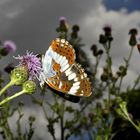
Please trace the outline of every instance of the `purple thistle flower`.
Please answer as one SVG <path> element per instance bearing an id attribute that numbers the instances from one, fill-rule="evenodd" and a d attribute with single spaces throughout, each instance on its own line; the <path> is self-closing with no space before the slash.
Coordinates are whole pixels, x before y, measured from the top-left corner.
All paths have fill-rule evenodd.
<path id="1" fill-rule="evenodd" d="M 19 65 L 17 66 L 23 66 L 27 67 L 29 74 L 29 80 L 32 80 L 39 77 L 40 72 L 42 71 L 41 66 L 40 58 L 36 57 L 39 55 L 37 54 L 35 55 L 31 52 L 30 54 L 27 50 L 26 55 L 20 56 L 19 54 L 16 58 L 15 56 L 14 58 L 19 60 Z"/>
<path id="2" fill-rule="evenodd" d="M 3 47 L 4 48 L 7 50 L 8 54 L 9 52 L 13 52 L 13 54 L 16 50 L 16 46 L 14 42 L 9 40 L 5 41 L 4 40 Z"/>
<path id="3" fill-rule="evenodd" d="M 59 19 L 59 21 L 66 21 L 66 18 L 63 16 L 62 15 Z"/>

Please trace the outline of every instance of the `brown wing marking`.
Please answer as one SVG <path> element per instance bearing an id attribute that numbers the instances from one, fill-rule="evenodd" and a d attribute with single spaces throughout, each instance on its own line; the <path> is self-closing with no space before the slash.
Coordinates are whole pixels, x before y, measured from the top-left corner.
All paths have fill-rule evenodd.
<path id="1" fill-rule="evenodd" d="M 53 70 L 56 72 L 60 72 L 61 67 L 60 64 L 59 64 L 55 62 L 53 64 Z"/>
<path id="2" fill-rule="evenodd" d="M 84 78 L 86 79 L 81 80 L 80 84 L 80 88 L 76 94 L 78 96 L 90 96 L 91 95 L 91 91 L 90 82 L 88 78 Z"/>
<path id="3" fill-rule="evenodd" d="M 50 87 L 61 92 L 66 93 L 69 91 L 72 85 L 73 84 L 71 84 L 68 82 L 64 81 L 60 81 L 60 79 L 54 78 L 55 79 L 50 79 L 47 81 L 46 82 Z M 60 85 L 61 82 L 61 87 L 59 87 Z"/>
<path id="4" fill-rule="evenodd" d="M 66 57 L 69 63 L 69 64 L 73 64 L 75 61 L 75 52 L 72 46 L 73 45 L 70 45 L 67 41 L 63 39 L 63 41 L 62 43 L 61 41 L 62 39 L 55 39 L 57 40 L 53 40 L 51 44 L 51 47 L 53 51 L 61 55 Z"/>
<path id="5" fill-rule="evenodd" d="M 78 81 L 80 81 L 80 87 L 76 94 L 76 96 L 90 96 L 91 94 L 91 84 L 89 78 L 88 79 L 87 75 L 84 70 L 81 66 L 82 65 L 76 64 L 75 64 L 77 67 L 79 72 L 78 73 L 77 78 L 78 76 Z"/>

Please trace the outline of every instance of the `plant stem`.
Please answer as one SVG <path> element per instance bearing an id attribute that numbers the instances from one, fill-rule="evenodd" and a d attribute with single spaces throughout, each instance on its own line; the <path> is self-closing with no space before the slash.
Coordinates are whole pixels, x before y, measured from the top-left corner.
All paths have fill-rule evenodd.
<path id="1" fill-rule="evenodd" d="M 64 126 L 63 121 L 63 117 L 60 118 L 61 131 L 61 140 L 64 140 Z"/>
<path id="2" fill-rule="evenodd" d="M 10 87 L 15 83 L 12 81 L 11 80 L 8 84 L 3 87 L 0 91 L 0 96 Z"/>
<path id="3" fill-rule="evenodd" d="M 97 74 L 97 70 L 101 57 L 101 56 L 98 57 L 97 55 L 96 60 L 95 69 L 93 73 L 93 74 L 95 78 L 96 72 Z"/>
<path id="4" fill-rule="evenodd" d="M 1 127 L 4 132 L 5 138 L 7 140 L 13 140 L 14 138 L 13 139 L 13 134 L 9 125 L 8 119 L 9 117 L 9 104 L 6 104 L 5 109 L 7 110 L 0 110 L 0 112 L 1 124 L 3 124 Z"/>
<path id="5" fill-rule="evenodd" d="M 110 51 L 111 45 L 109 41 L 108 46 L 106 44 L 106 51 L 107 59 L 106 60 L 109 71 L 109 73 L 113 74 L 112 73 L 112 62 L 110 54 Z M 110 81 L 107 81 L 108 89 L 108 109 L 110 109 L 110 103 L 111 97 L 110 93 L 111 85 Z M 111 62 L 110 63 L 110 61 L 111 61 Z"/>
<path id="6" fill-rule="evenodd" d="M 6 98 L 2 101 L 0 102 L 0 106 L 13 99 L 25 93 L 25 91 L 23 90 L 19 92 L 14 94 L 14 95 Z"/>
<path id="7" fill-rule="evenodd" d="M 83 112 L 88 106 L 89 105 L 92 103 L 94 97 L 92 96 L 89 101 L 84 104 L 85 105 L 80 108 L 80 112 Z"/>
<path id="8" fill-rule="evenodd" d="M 65 100 L 62 104 L 60 117 L 60 121 L 61 133 L 61 140 L 64 140 L 64 130 L 65 132 L 64 123 L 64 112 L 65 104 Z"/>
<path id="9" fill-rule="evenodd" d="M 132 89 L 133 91 L 139 82 L 140 78 L 140 73 L 139 75 L 135 81 L 135 82 L 134 84 Z"/>
<path id="10" fill-rule="evenodd" d="M 120 80 L 118 92 L 118 96 L 120 93 L 122 84 L 123 78 L 122 76 L 120 79 Z"/>
<path id="11" fill-rule="evenodd" d="M 110 91 L 110 85 L 109 83 L 108 90 L 108 108 L 110 111 L 110 102 L 111 98 Z"/>
<path id="12" fill-rule="evenodd" d="M 126 73 L 129 66 L 129 64 L 133 51 L 134 46 L 133 48 L 132 46 L 127 60 L 125 60 L 126 64 L 125 63 Z M 124 76 L 122 77 L 121 77 L 119 85 L 118 94 L 119 96 L 120 93 L 123 80 Z"/>
<path id="13" fill-rule="evenodd" d="M 131 123 L 136 129 L 140 134 L 140 127 L 136 125 L 130 117 L 128 113 L 128 111 L 126 107 L 127 106 L 121 105 L 120 106 L 121 110 L 124 115 L 122 116 Z"/>
<path id="14" fill-rule="evenodd" d="M 129 117 L 128 120 L 136 129 L 140 134 L 140 129 Z"/>
<path id="15" fill-rule="evenodd" d="M 129 62 L 131 58 L 134 48 L 135 47 L 131 47 L 130 53 L 126 62 L 126 68 L 128 68 L 129 64 Z"/>

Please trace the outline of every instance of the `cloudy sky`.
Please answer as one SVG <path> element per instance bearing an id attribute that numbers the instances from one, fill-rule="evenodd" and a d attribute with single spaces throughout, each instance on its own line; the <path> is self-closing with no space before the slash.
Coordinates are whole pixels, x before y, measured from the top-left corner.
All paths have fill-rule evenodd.
<path id="1" fill-rule="evenodd" d="M 58 0 L 60 1 L 54 0 L 0 0 L 0 38 L 2 41 L 7 40 L 13 40 L 17 45 L 17 52 L 13 55 L 21 54 L 25 54 L 26 50 L 32 51 L 35 53 L 44 53 L 48 47 L 52 39 L 56 38 L 56 34 L 55 30 L 59 23 L 58 17 L 65 16 L 70 27 L 74 24 L 79 24 L 81 28 L 80 35 L 83 39 L 83 41 L 86 45 L 85 47 L 90 59 L 94 64 L 94 59 L 90 51 L 90 47 L 93 43 L 98 45 L 98 37 L 101 32 L 102 34 L 102 27 L 107 24 L 112 25 L 112 33 L 115 39 L 112 45 L 112 49 L 111 53 L 113 58 L 113 66 L 114 72 L 119 65 L 123 63 L 123 56 L 127 57 L 130 49 L 128 45 L 129 36 L 128 35 L 129 29 L 133 28 L 137 28 L 139 32 L 138 38 L 140 43 L 140 0 L 75 0 Z M 131 62 L 128 78 L 125 79 L 124 85 L 131 84 L 140 72 L 140 55 L 137 50 L 137 48 L 135 48 L 133 56 Z M 0 66 L 6 65 L 8 63 L 13 62 L 12 54 L 8 57 L 3 58 L 0 63 Z M 45 137 L 45 134 L 40 133 L 37 135 L 41 138 Z M 104 62 L 101 62 L 101 68 L 104 64 Z M 32 109 L 33 114 L 36 112 Z M 40 123 L 43 125 L 43 121 Z"/>

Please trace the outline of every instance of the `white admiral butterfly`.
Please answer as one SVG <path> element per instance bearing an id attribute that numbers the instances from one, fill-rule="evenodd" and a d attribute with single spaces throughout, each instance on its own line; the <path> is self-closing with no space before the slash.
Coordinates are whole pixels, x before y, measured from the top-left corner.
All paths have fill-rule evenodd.
<path id="1" fill-rule="evenodd" d="M 76 54 L 75 56 L 75 51 L 71 44 L 67 41 L 64 39 L 56 38 L 58 39 L 53 40 L 48 50 L 46 51 L 45 56 L 42 57 L 42 68 L 43 70 L 41 74 L 40 73 L 40 78 L 39 78 L 41 82 L 40 84 L 42 85 L 46 82 L 50 87 L 67 95 L 78 96 L 76 97 L 86 96 L 86 97 L 91 95 L 91 87 L 89 79 L 83 68 L 82 69 L 81 65 L 75 62 Z"/>

